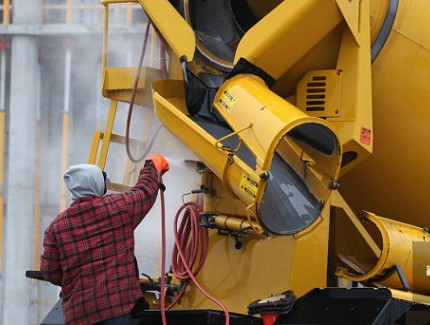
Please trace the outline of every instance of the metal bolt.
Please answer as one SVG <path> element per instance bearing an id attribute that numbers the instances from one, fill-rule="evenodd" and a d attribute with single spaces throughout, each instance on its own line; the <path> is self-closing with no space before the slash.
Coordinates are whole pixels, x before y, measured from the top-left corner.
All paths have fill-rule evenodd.
<path id="1" fill-rule="evenodd" d="M 269 178 L 269 174 L 267 173 L 263 173 L 259 175 L 260 179 L 264 181 L 267 181 Z"/>
<path id="2" fill-rule="evenodd" d="M 331 181 L 328 186 L 329 189 L 331 190 L 335 190 L 339 189 L 340 185 L 339 183 L 335 181 Z"/>

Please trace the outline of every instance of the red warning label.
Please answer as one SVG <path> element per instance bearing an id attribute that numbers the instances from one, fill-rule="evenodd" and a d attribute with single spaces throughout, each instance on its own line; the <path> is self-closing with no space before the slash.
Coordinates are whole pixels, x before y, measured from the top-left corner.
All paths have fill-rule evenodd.
<path id="1" fill-rule="evenodd" d="M 371 130 L 364 127 L 361 127 L 360 136 L 360 142 L 363 144 L 367 145 L 371 145 Z"/>

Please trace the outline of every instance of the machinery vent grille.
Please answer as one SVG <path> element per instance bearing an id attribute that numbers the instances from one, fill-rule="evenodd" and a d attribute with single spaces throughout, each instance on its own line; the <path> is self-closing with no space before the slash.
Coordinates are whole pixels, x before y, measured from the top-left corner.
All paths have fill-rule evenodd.
<path id="1" fill-rule="evenodd" d="M 326 81 L 327 77 L 322 75 L 312 76 L 312 81 L 307 83 L 306 98 L 306 111 L 324 111 L 326 103 Z"/>

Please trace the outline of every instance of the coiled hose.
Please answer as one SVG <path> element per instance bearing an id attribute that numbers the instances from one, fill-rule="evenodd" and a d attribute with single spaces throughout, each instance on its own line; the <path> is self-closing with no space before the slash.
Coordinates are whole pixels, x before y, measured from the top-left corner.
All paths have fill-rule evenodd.
<path id="1" fill-rule="evenodd" d="M 225 305 L 210 295 L 200 284 L 196 278 L 205 261 L 208 250 L 208 229 L 200 226 L 199 223 L 201 208 L 196 202 L 187 202 L 180 207 L 175 216 L 174 223 L 174 230 L 175 244 L 173 248 L 171 265 L 173 274 L 180 280 L 183 285 L 180 291 L 174 300 L 169 306 L 165 307 L 165 279 L 164 274 L 166 273 L 165 268 L 166 245 L 165 230 L 165 211 L 164 192 L 161 190 L 162 220 L 162 246 L 161 289 L 161 309 L 163 325 L 167 324 L 166 321 L 165 311 L 171 309 L 182 297 L 191 279 L 194 283 L 205 296 L 219 306 L 224 311 L 225 317 L 225 324 L 229 325 L 229 313 Z M 180 224 L 178 229 L 179 220 L 181 215 L 183 215 Z"/>

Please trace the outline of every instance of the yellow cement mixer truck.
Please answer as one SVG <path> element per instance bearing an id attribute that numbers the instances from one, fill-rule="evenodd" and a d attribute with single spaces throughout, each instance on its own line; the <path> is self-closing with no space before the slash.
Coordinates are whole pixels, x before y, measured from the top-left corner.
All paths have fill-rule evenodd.
<path id="1" fill-rule="evenodd" d="M 197 235 L 204 242 L 197 250 L 198 271 L 192 276 L 199 284 L 182 279 L 171 270 L 141 280 L 148 306 L 136 320 L 136 324 L 160 324 L 162 320 L 172 324 L 390 324 L 430 324 L 430 153 L 430 2 L 422 0 L 101 0 L 105 13 L 102 83 L 103 96 L 111 102 L 105 130 L 95 132 L 89 162 L 105 167 L 110 143 L 135 141 L 112 131 L 117 104 L 121 102 L 151 107 L 163 126 L 198 157 L 195 170 L 200 176 L 200 187 L 189 189 L 196 198 Z M 159 69 L 140 64 L 134 68 L 108 66 L 109 9 L 119 3 L 140 3 L 149 25 L 158 35 L 165 60 Z M 123 191 L 129 184 L 125 181 L 111 184 L 111 190 Z M 182 238 L 182 246 L 186 249 L 195 238 Z"/>

